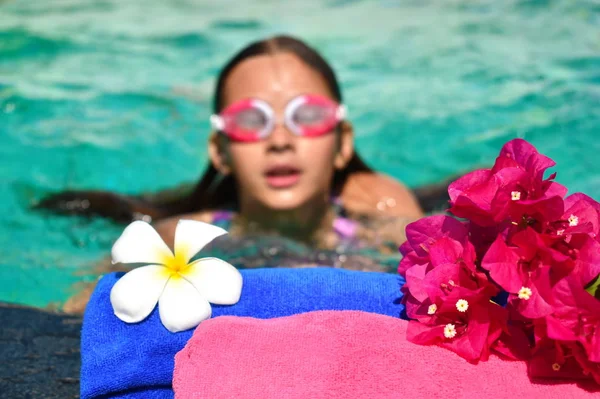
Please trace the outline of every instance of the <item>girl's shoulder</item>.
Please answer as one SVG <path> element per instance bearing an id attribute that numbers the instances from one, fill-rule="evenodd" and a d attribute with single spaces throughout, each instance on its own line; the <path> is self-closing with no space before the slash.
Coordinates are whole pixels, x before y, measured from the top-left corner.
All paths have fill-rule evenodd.
<path id="1" fill-rule="evenodd" d="M 384 174 L 375 172 L 366 172 L 362 173 L 355 173 L 349 176 L 340 196 L 345 207 L 349 212 L 361 214 L 403 217 L 413 217 L 417 218 L 422 216 L 423 212 L 411 190 L 397 180 Z"/>

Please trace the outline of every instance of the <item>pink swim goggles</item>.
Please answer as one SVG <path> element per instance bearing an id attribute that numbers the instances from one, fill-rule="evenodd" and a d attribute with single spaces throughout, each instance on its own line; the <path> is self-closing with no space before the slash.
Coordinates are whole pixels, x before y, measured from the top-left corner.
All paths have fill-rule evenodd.
<path id="1" fill-rule="evenodd" d="M 219 115 L 212 115 L 210 119 L 212 128 L 224 134 L 234 141 L 243 142 L 256 142 L 269 136 L 273 131 L 276 121 L 274 109 L 266 102 L 258 99 L 244 99 L 225 108 Z M 346 117 L 346 111 L 345 107 L 325 97 L 317 95 L 301 95 L 293 99 L 287 104 L 284 114 L 284 122 L 288 129 L 296 135 L 304 137 L 317 137 L 332 131 L 338 123 Z"/>

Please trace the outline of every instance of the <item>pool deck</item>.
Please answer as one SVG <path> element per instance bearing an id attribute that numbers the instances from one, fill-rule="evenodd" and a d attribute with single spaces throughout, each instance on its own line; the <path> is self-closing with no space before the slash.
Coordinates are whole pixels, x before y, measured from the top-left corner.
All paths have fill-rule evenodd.
<path id="1" fill-rule="evenodd" d="M 0 357 L 2 361 L 0 365 L 0 392 L 7 398 L 79 398 L 80 344 L 81 318 L 56 312 L 47 311 L 35 308 L 0 302 Z"/>

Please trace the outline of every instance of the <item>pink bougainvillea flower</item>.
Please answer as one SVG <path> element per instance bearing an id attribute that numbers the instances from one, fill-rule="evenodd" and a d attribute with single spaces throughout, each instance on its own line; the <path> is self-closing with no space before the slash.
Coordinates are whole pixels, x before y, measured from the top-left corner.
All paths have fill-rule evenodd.
<path id="1" fill-rule="evenodd" d="M 596 361 L 592 361 L 588 352 L 587 352 L 577 343 L 570 343 L 572 350 L 573 355 L 581 368 L 583 369 L 583 374 L 592 378 L 596 381 L 597 384 L 600 384 L 600 362 Z"/>
<path id="2" fill-rule="evenodd" d="M 537 192 L 532 188 L 518 181 L 508 183 L 498 191 L 492 202 L 492 215 L 494 222 L 498 223 L 507 219 L 519 226 L 525 226 L 530 225 L 534 222 L 540 223 L 547 220 L 554 220 L 560 217 L 564 211 L 564 205 L 562 197 L 554 193 L 541 190 Z M 498 173 L 501 174 L 507 170 Z"/>
<path id="3" fill-rule="evenodd" d="M 444 215 L 436 215 L 423 218 L 406 226 L 406 231 L 407 241 L 412 249 L 420 256 L 427 256 L 428 252 L 428 247 L 438 239 L 444 237 L 449 237 L 461 243 L 468 239 L 468 230 L 464 223 L 452 217 Z"/>
<path id="4" fill-rule="evenodd" d="M 600 363 L 600 301 L 585 290 L 578 276 L 574 273 L 556 284 L 552 290 L 555 301 L 553 313 L 546 318 L 548 337 L 556 340 L 567 341 L 578 341 L 582 346 L 587 354 L 587 358 L 592 362 Z"/>
<path id="5" fill-rule="evenodd" d="M 554 245 L 555 248 L 570 257 L 571 262 L 574 264 L 573 269 L 580 281 L 582 285 L 586 285 L 596 278 L 600 273 L 600 242 L 599 242 L 587 235 L 579 234 L 574 234 L 566 239 Z"/>
<path id="6" fill-rule="evenodd" d="M 519 265 L 530 271 L 542 266 L 549 266 L 551 271 L 550 279 L 552 284 L 556 282 L 571 273 L 575 266 L 572 258 L 572 254 L 566 253 L 556 249 L 552 239 L 545 235 L 537 233 L 536 231 L 529 227 L 524 230 L 518 232 L 511 237 L 510 242 L 521 257 L 521 261 Z"/>
<path id="7" fill-rule="evenodd" d="M 551 180 L 556 176 L 552 175 L 546 180 L 542 180 L 542 175 L 536 170 L 529 171 L 526 167 L 518 166 L 506 167 L 495 171 L 494 175 L 498 182 L 499 188 L 491 204 L 491 213 L 494 221 L 499 222 L 507 218 L 519 224 L 527 222 L 531 219 L 539 221 L 554 220 L 562 215 L 564 210 L 563 199 L 568 190 L 563 186 Z"/>
<path id="8" fill-rule="evenodd" d="M 506 325 L 507 313 L 505 309 L 490 301 L 488 296 L 482 292 L 475 292 L 456 286 L 443 300 L 437 303 L 428 305 L 427 311 L 431 317 L 427 323 L 414 321 L 410 322 L 407 331 L 407 339 L 412 342 L 423 345 L 439 345 L 451 350 L 467 360 L 475 363 L 481 360 L 485 360 L 489 357 L 490 349 L 501 335 Z"/>
<path id="9" fill-rule="evenodd" d="M 593 378 L 600 383 L 600 365 L 592 363 L 586 360 L 582 349 L 577 343 L 571 342 L 562 342 L 550 339 L 543 339 L 536 347 L 531 358 L 528 363 L 528 371 L 531 378 L 538 379 L 563 379 L 588 380 Z"/>
<path id="10" fill-rule="evenodd" d="M 524 268 L 519 266 L 519 262 L 521 261 L 521 257 L 514 248 L 509 247 L 502 237 L 498 237 L 489 249 L 482 261 L 481 266 L 490 272 L 490 277 L 506 291 L 514 294 L 518 292 L 528 278 L 527 272 Z"/>
<path id="11" fill-rule="evenodd" d="M 588 232 L 596 235 L 600 229 L 600 203 L 599 203 L 590 197 L 582 193 L 575 193 L 565 198 L 565 213 L 563 216 L 563 220 L 567 220 L 568 224 L 567 228 L 572 228 L 571 230 L 575 232 Z M 578 230 L 574 228 L 578 226 Z"/>
<path id="12" fill-rule="evenodd" d="M 552 308 L 548 302 L 548 296 L 550 283 L 550 277 L 551 267 L 541 262 L 537 256 L 537 252 L 527 251 L 528 248 L 509 247 L 500 236 L 489 249 L 481 263 L 482 267 L 490 272 L 490 277 L 505 290 L 509 293 L 509 301 L 523 316 L 535 318 L 544 316 L 552 312 Z M 535 234 L 532 230 L 527 230 L 519 234 Z"/>
<path id="13" fill-rule="evenodd" d="M 507 291 L 512 292 L 525 282 L 539 266 L 551 266 L 551 283 L 553 284 L 570 274 L 576 267 L 578 263 L 586 263 L 582 267 L 592 273 L 600 272 L 600 266 L 596 266 L 596 260 L 600 261 L 600 247 L 586 235 L 554 237 L 544 234 L 540 234 L 528 227 L 524 230 L 516 232 L 509 240 L 499 236 L 486 253 L 481 266 L 485 269 L 490 270 L 492 278 Z M 510 241 L 510 247 L 506 242 Z"/>
<path id="14" fill-rule="evenodd" d="M 496 225 L 483 227 L 474 223 L 468 223 L 469 233 L 469 241 L 474 245 L 478 259 L 482 259 L 489 248 L 498 237 L 507 238 L 512 229 L 513 225 L 507 221 Z"/>
<path id="15" fill-rule="evenodd" d="M 568 189 L 554 181 L 556 173 L 544 178 L 547 170 L 556 164 L 524 140 L 514 139 L 504 146 L 491 169 L 473 171 L 453 182 L 448 189 L 451 205 L 450 212 L 462 221 L 444 215 L 425 218 L 408 226 L 406 230 L 407 242 L 399 248 L 404 256 L 397 271 L 407 279 L 402 291 L 407 314 L 411 320 L 406 337 L 414 343 L 442 345 L 473 363 L 487 358 L 492 350 L 507 358 L 524 359 L 532 356 L 528 370 L 533 378 L 595 379 L 600 384 L 600 246 L 600 203 L 584 194 L 577 193 L 565 198 Z M 496 304 L 506 295 L 508 296 L 506 308 Z"/>
<path id="16" fill-rule="evenodd" d="M 528 360 L 531 356 L 531 350 L 530 339 L 525 328 L 523 328 L 510 317 L 510 309 L 509 311 L 509 322 L 507 331 L 504 331 L 500 337 L 491 348 L 495 354 L 510 360 Z"/>
<path id="17" fill-rule="evenodd" d="M 399 251 L 402 255 L 406 256 L 409 253 L 414 251 L 409 241 L 405 241 L 400 245 L 399 250 Z"/>
<path id="18" fill-rule="evenodd" d="M 469 264 L 452 264 L 448 263 L 434 268 L 424 277 L 423 282 L 428 297 L 434 302 L 441 300 L 459 288 L 462 290 L 467 290 L 485 295 L 489 298 L 498 293 L 498 289 L 492 284 L 483 273 L 474 271 Z"/>
<path id="19" fill-rule="evenodd" d="M 535 344 L 532 357 L 528 365 L 529 372 L 531 377 L 536 378 L 567 379 L 594 380 L 600 384 L 600 362 L 592 361 L 583 345 L 575 340 L 563 340 L 553 339 L 548 336 L 549 329 L 553 327 L 546 323 L 546 319 L 537 319 L 535 322 Z M 570 337 L 565 335 L 565 339 Z"/>
<path id="20" fill-rule="evenodd" d="M 452 217 L 444 215 L 438 215 L 423 218 L 406 226 L 406 231 L 407 241 L 400 248 L 400 252 L 404 255 L 402 260 L 400 261 L 398 271 L 400 275 L 405 276 L 407 270 L 411 267 L 418 264 L 427 264 L 430 260 L 429 247 L 439 239 L 445 237 L 449 237 L 461 243 L 468 242 L 468 230 L 464 223 L 459 221 Z"/>
<path id="21" fill-rule="evenodd" d="M 545 172 L 550 167 L 555 166 L 555 162 L 547 156 L 540 154 L 534 146 L 525 140 L 518 138 L 506 143 L 501 150 L 494 166 L 493 171 L 508 167 L 517 167 L 522 168 L 532 175 L 536 179 L 542 180 Z"/>
<path id="22" fill-rule="evenodd" d="M 412 314 L 427 299 L 435 299 L 430 286 L 437 285 L 441 287 L 446 284 L 467 287 L 474 290 L 484 286 L 493 287 L 493 295 L 498 291 L 481 272 L 476 272 L 474 247 L 467 240 L 464 245 L 449 237 L 441 237 L 427 246 L 429 256 L 420 258 L 422 262 L 407 268 L 404 274 L 406 282 L 402 289 L 404 294 L 403 298 L 409 317 L 416 317 Z"/>
<path id="23" fill-rule="evenodd" d="M 435 267 L 442 265 L 462 263 L 474 272 L 475 270 L 475 250 L 472 244 L 467 239 L 462 243 L 449 237 L 442 237 L 429 246 L 429 255 L 430 263 Z"/>
<path id="24" fill-rule="evenodd" d="M 507 143 L 503 148 L 492 169 L 475 171 L 468 174 L 451 184 L 449 190 L 451 205 L 450 211 L 457 216 L 468 219 L 474 223 L 484 226 L 489 226 L 502 222 L 506 217 L 519 224 L 525 216 L 538 220 L 554 219 L 562 214 L 563 210 L 562 198 L 567 193 L 566 188 L 552 181 L 554 175 L 543 181 L 543 175 L 546 169 L 555 164 L 551 159 L 538 153 L 534 146 L 521 139 L 516 139 Z"/>
<path id="25" fill-rule="evenodd" d="M 565 214 L 562 219 L 549 224 L 548 233 L 543 235 L 544 241 L 548 244 L 545 253 L 551 255 L 551 259 L 554 269 L 563 269 L 554 276 L 553 283 L 558 279 L 568 274 L 573 270 L 577 273 L 582 284 L 586 285 L 596 278 L 600 273 L 600 241 L 595 231 L 598 218 L 596 211 L 591 206 L 585 209 L 584 205 L 588 200 L 582 200 L 575 203 Z"/>
<path id="26" fill-rule="evenodd" d="M 406 277 L 406 274 L 409 269 L 417 265 L 429 265 L 429 256 L 419 256 L 416 251 L 410 249 L 402 258 L 399 263 L 398 272 L 401 276 Z"/>
<path id="27" fill-rule="evenodd" d="M 498 181 L 490 169 L 484 169 L 471 172 L 450 184 L 448 189 L 451 205 L 449 211 L 458 217 L 465 218 L 481 226 L 489 226 L 495 224 L 492 214 L 491 204 L 500 186 Z"/>
<path id="28" fill-rule="evenodd" d="M 425 289 L 424 282 L 425 277 L 432 268 L 431 264 L 416 265 L 408 269 L 405 275 L 406 282 L 402 288 L 404 294 L 403 299 L 405 303 L 410 299 L 416 299 L 412 302 L 419 304 L 427 299 L 427 293 Z M 410 318 L 410 310 L 408 310 L 409 316 Z"/>
<path id="29" fill-rule="evenodd" d="M 405 300 L 407 315 L 411 318 L 427 321 L 432 314 L 428 306 L 432 304 L 438 304 L 443 301 L 445 297 L 449 295 L 456 289 L 465 289 L 486 295 L 490 298 L 498 292 L 497 288 L 489 282 L 484 274 L 475 271 L 464 264 L 452 264 L 448 263 L 428 270 L 418 266 L 410 269 L 407 274 L 407 281 L 405 295 Z"/>
<path id="30" fill-rule="evenodd" d="M 407 315 L 418 322 L 410 323 L 408 336 L 416 343 L 427 344 L 439 344 L 447 347 L 466 359 L 473 362 L 488 358 L 490 349 L 506 327 L 506 310 L 489 300 L 498 293 L 498 288 L 489 281 L 485 274 L 477 271 L 474 262 L 474 248 L 467 242 L 464 248 L 459 242 L 447 237 L 442 237 L 429 246 L 430 262 L 425 265 L 417 265 L 407 269 L 403 300 L 406 306 Z"/>
<path id="31" fill-rule="evenodd" d="M 552 310 L 551 302 L 553 298 L 546 294 L 550 289 L 550 267 L 546 266 L 542 266 L 532 273 L 529 281 L 515 294 L 509 295 L 509 302 L 513 305 L 515 310 L 525 317 L 534 319 L 549 314 Z"/>

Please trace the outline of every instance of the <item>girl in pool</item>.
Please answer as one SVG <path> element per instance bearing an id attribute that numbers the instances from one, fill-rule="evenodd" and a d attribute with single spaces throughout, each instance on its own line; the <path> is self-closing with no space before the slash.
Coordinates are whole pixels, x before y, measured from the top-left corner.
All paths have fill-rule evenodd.
<path id="1" fill-rule="evenodd" d="M 358 225 L 343 216 L 380 213 L 412 219 L 422 216 L 422 212 L 412 193 L 398 182 L 370 171 L 353 150 L 353 128 L 346 118 L 340 90 L 332 69 L 318 53 L 300 41 L 287 37 L 277 37 L 252 44 L 236 55 L 223 69 L 217 83 L 212 126 L 214 131 L 209 142 L 210 165 L 191 200 L 197 207 L 196 211 L 170 218 L 157 224 L 157 230 L 170 242 L 179 217 L 215 223 L 227 223 L 235 236 L 251 232 L 275 233 L 320 247 L 332 247 L 342 237 L 361 233 Z M 235 212 L 214 212 L 224 205 Z M 402 231 L 398 231 L 398 241 L 402 241 Z"/>
<path id="2" fill-rule="evenodd" d="M 402 184 L 367 167 L 354 150 L 352 125 L 347 121 L 341 93 L 333 70 L 317 52 L 299 40 L 283 35 L 251 44 L 236 55 L 223 69 L 217 81 L 212 122 L 213 131 L 208 144 L 210 163 L 203 177 L 190 195 L 185 198 L 161 203 L 97 192 L 64 193 L 45 201 L 42 206 L 64 207 L 71 211 L 80 208 L 124 221 L 140 218 L 154 221 L 156 228 L 167 244 L 172 245 L 178 219 L 192 219 L 220 225 L 231 233 L 216 245 L 222 252 L 215 255 L 223 258 L 245 245 L 239 238 L 280 236 L 304 244 L 310 249 L 299 254 L 287 252 L 276 242 L 252 242 L 252 247 L 267 247 L 255 257 L 246 253 L 228 261 L 241 267 L 282 266 L 296 267 L 328 264 L 332 266 L 364 270 L 394 271 L 398 261 L 397 256 L 386 266 L 374 258 L 373 252 L 397 254 L 397 246 L 404 241 L 404 226 L 423 215 L 414 195 Z M 82 311 L 92 286 L 65 305 L 66 311 Z M 375 249 L 369 257 L 358 253 L 354 249 L 366 247 Z M 112 270 L 105 265 L 100 271 Z"/>
<path id="3" fill-rule="evenodd" d="M 393 229 L 393 242 L 403 242 L 403 229 L 396 226 L 422 216 L 422 211 L 412 192 L 400 183 L 368 168 L 353 149 L 353 127 L 346 119 L 341 92 L 333 70 L 317 52 L 299 40 L 283 35 L 251 44 L 239 52 L 223 69 L 217 81 L 212 121 L 213 131 L 209 143 L 210 162 L 202 179 L 187 197 L 164 202 L 100 192 L 73 192 L 56 195 L 42 202 L 41 207 L 60 209 L 73 213 L 98 213 L 124 222 L 134 219 L 154 220 L 161 235 L 169 242 L 178 219 L 187 218 L 226 225 L 233 235 L 243 235 L 250 232 L 275 233 L 319 247 L 332 247 L 340 236 L 371 236 L 365 221 L 381 224 L 385 218 L 385 227 L 378 225 L 378 233 Z"/>

